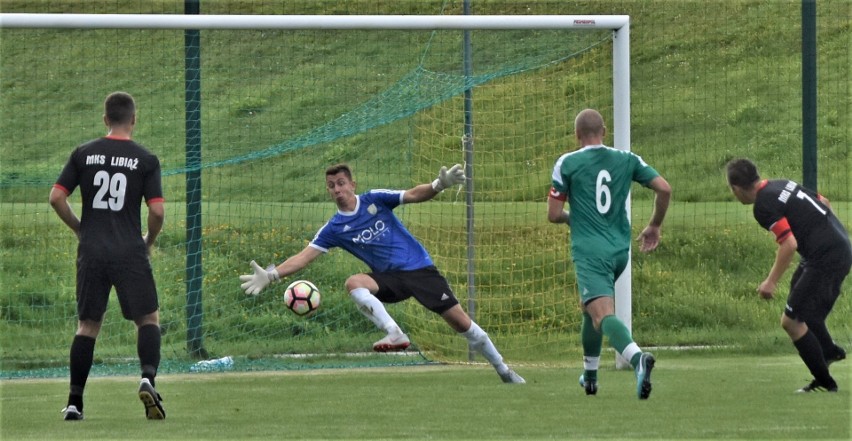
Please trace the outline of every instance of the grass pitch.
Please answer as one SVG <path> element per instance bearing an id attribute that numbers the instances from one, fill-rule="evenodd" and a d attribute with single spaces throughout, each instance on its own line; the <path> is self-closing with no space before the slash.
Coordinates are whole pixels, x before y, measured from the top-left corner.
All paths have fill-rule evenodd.
<path id="1" fill-rule="evenodd" d="M 654 390 L 649 401 L 638 401 L 632 372 L 605 368 L 599 374 L 600 389 L 597 396 L 587 397 L 577 383 L 580 363 L 557 366 L 521 365 L 515 369 L 528 380 L 526 385 L 504 385 L 488 365 L 450 365 L 415 367 L 161 376 L 158 383 L 167 413 L 166 421 L 147 421 L 136 395 L 136 377 L 91 378 L 86 394 L 85 421 L 64 423 L 59 412 L 66 400 L 67 380 L 17 380 L 0 382 L 2 413 L 1 439 L 78 440 L 133 439 L 191 440 L 214 439 L 437 439 L 441 440 L 494 439 L 530 440 L 537 439 L 850 439 L 850 362 L 835 363 L 833 372 L 841 387 L 840 393 L 795 394 L 794 390 L 808 382 L 808 372 L 796 356 L 734 356 L 696 352 L 657 351 L 658 364 L 653 373 Z M 611 365 L 612 353 L 604 353 L 605 364 Z"/>

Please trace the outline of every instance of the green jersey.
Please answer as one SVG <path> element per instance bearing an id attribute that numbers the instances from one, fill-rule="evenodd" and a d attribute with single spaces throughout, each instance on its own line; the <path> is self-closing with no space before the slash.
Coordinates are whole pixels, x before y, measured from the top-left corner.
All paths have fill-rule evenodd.
<path id="1" fill-rule="evenodd" d="M 558 158 L 553 169 L 551 197 L 570 203 L 571 250 L 573 258 L 615 256 L 628 250 L 631 242 L 631 231 L 626 206 L 632 181 L 636 181 L 645 186 L 660 174 L 635 154 L 602 145 L 584 147 L 576 151 L 564 154 Z"/>

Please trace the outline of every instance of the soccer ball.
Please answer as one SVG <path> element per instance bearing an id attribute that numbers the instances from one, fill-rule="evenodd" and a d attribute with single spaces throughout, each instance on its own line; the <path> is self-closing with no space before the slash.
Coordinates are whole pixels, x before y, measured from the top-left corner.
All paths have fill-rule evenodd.
<path id="1" fill-rule="evenodd" d="M 319 291 L 315 285 L 306 280 L 297 280 L 290 284 L 286 289 L 284 295 L 284 301 L 286 306 L 296 314 L 302 316 L 306 316 L 311 314 L 319 308 L 321 296 Z"/>

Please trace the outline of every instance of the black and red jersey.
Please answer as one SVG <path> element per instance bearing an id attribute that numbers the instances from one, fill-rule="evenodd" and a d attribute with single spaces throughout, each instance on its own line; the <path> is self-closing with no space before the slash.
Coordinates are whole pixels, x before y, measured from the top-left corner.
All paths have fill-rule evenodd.
<path id="1" fill-rule="evenodd" d="M 114 261 L 145 256 L 147 252 L 142 236 L 141 225 L 141 204 L 143 199 L 148 203 L 163 201 L 160 164 L 156 156 L 132 140 L 106 137 L 93 140 L 78 146 L 72 153 L 54 186 L 70 194 L 79 186 L 82 200 L 79 256 Z"/>
<path id="2" fill-rule="evenodd" d="M 852 249 L 847 231 L 830 209 L 820 201 L 819 194 L 790 180 L 765 180 L 760 182 L 754 206 L 754 217 L 762 227 L 774 233 L 777 241 L 782 241 L 792 233 L 798 243 L 798 253 L 810 264 L 832 266 L 852 260 Z"/>

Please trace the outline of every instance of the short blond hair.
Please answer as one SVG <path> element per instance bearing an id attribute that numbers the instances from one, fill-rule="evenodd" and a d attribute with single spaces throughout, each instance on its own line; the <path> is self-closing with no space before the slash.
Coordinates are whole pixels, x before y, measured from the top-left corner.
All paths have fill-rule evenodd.
<path id="1" fill-rule="evenodd" d="M 597 111 L 593 109 L 585 109 L 577 114 L 574 124 L 575 134 L 580 138 L 584 138 L 590 136 L 604 136 L 605 126 L 602 115 Z"/>

